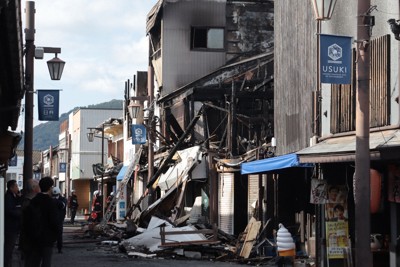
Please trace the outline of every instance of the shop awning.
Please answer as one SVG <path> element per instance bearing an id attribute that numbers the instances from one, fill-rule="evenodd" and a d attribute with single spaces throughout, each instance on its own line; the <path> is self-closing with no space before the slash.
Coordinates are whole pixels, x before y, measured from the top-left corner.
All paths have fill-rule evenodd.
<path id="1" fill-rule="evenodd" d="M 116 178 L 117 182 L 118 181 L 124 180 L 123 179 L 128 168 L 128 166 L 123 166 L 119 172 Z"/>
<path id="2" fill-rule="evenodd" d="M 296 154 L 293 153 L 280 156 L 259 160 L 241 164 L 241 174 L 249 174 L 267 172 L 282 169 L 294 167 L 313 167 L 313 164 L 304 164 L 300 163 Z"/>
<path id="3" fill-rule="evenodd" d="M 346 162 L 350 162 L 355 161 L 356 141 L 356 137 L 354 134 L 349 136 L 333 137 L 325 140 L 315 145 L 296 152 L 301 163 L 323 163 Z M 393 149 L 400 149 L 400 129 L 395 129 L 393 130 L 387 130 L 370 133 L 370 159 L 372 160 L 389 159 L 391 155 L 394 156 Z"/>

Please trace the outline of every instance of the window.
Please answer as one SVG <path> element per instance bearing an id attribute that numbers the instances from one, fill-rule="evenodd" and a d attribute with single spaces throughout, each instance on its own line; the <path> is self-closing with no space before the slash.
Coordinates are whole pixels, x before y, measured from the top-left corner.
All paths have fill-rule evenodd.
<path id="1" fill-rule="evenodd" d="M 191 32 L 191 49 L 200 49 L 219 50 L 224 49 L 224 29 L 222 28 L 218 28 L 196 27 L 192 27 Z"/>

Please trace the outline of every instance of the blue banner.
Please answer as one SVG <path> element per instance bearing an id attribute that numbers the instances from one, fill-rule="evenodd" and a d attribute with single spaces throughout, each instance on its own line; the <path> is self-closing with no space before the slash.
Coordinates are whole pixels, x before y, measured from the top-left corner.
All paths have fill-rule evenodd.
<path id="1" fill-rule="evenodd" d="M 132 133 L 132 144 L 145 144 L 146 142 L 146 129 L 144 125 L 132 125 L 131 129 Z"/>
<path id="2" fill-rule="evenodd" d="M 67 163 L 59 163 L 59 173 L 66 173 Z"/>
<path id="3" fill-rule="evenodd" d="M 320 73 L 321 83 L 342 84 L 351 84 L 352 66 L 352 58 L 351 41 L 352 37 L 344 36 L 340 36 L 320 34 Z"/>
<path id="4" fill-rule="evenodd" d="M 59 119 L 59 90 L 37 90 L 38 94 L 38 107 L 39 121 L 58 121 Z"/>

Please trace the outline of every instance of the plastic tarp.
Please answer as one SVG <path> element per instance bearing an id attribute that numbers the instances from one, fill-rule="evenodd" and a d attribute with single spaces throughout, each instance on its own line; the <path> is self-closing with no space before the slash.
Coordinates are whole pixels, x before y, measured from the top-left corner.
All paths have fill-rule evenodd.
<path id="1" fill-rule="evenodd" d="M 116 178 L 117 182 L 118 181 L 124 180 L 123 179 L 128 168 L 128 166 L 123 166 L 120 170 Z"/>
<path id="2" fill-rule="evenodd" d="M 259 160 L 254 161 L 241 164 L 241 174 L 249 174 L 267 172 L 282 169 L 294 167 L 313 167 L 315 164 L 303 163 L 299 162 L 297 154 L 291 153 L 293 154 L 288 154 L 280 156 Z"/>

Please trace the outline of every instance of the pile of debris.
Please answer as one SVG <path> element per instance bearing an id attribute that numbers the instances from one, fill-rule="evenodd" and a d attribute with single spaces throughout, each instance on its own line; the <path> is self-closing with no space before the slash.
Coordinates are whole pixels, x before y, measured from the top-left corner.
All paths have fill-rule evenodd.
<path id="1" fill-rule="evenodd" d="M 239 262 L 247 262 L 252 261 L 261 262 L 270 260 L 274 257 L 258 257 L 256 251 L 259 247 L 257 244 L 261 223 L 253 218 L 249 223 L 245 231 L 240 235 L 239 239 L 220 230 L 214 225 L 198 224 L 179 226 L 175 226 L 169 221 L 154 216 L 153 215 L 147 228 L 135 228 L 130 220 L 123 224 L 108 224 L 104 232 L 102 233 L 103 237 L 108 236 L 110 240 L 113 240 L 113 244 L 119 246 L 119 250 L 131 257 L 156 258 L 156 257 L 169 258 L 190 258 L 198 260 L 232 261 Z M 130 232 L 131 237 L 126 233 Z"/>

